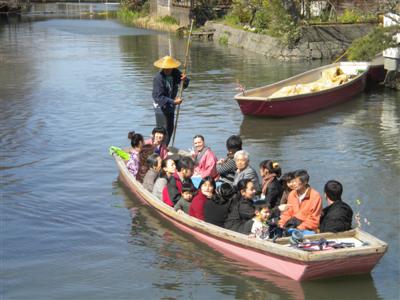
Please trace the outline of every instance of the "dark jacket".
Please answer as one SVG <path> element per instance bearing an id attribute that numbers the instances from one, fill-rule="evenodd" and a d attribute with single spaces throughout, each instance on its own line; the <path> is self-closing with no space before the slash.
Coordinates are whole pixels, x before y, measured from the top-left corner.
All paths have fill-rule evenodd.
<path id="1" fill-rule="evenodd" d="M 238 195 L 238 196 L 233 199 L 229 209 L 229 213 L 225 221 L 224 226 L 226 228 L 237 232 L 244 233 L 245 227 L 245 223 L 250 220 L 255 216 L 255 210 L 254 206 L 252 202 L 244 199 Z"/>
<path id="2" fill-rule="evenodd" d="M 167 88 L 166 81 L 166 76 L 163 71 L 158 72 L 153 79 L 153 87 L 152 96 L 155 104 L 165 112 L 174 112 L 175 105 L 173 100 L 176 98 L 181 80 L 181 72 L 177 69 L 173 69 L 171 76 L 172 76 L 173 80 L 173 86 L 171 91 Z M 184 88 L 188 87 L 189 81 L 187 77 L 184 83 Z"/>
<path id="3" fill-rule="evenodd" d="M 340 200 L 338 200 L 323 209 L 322 214 L 320 221 L 320 232 L 340 232 L 352 229 L 351 228 L 352 219 L 353 215 L 353 212 L 350 206 L 344 202 Z"/>
<path id="4" fill-rule="evenodd" d="M 230 199 L 225 199 L 220 196 L 216 195 L 215 195 L 210 199 L 208 199 L 204 206 L 204 220 L 209 223 L 222 227 L 224 227 L 224 223 L 228 215 L 229 211 L 229 207 L 231 202 Z"/>
<path id="5" fill-rule="evenodd" d="M 277 204 L 279 205 L 280 200 L 282 196 L 283 190 L 283 189 L 279 180 L 275 177 L 268 185 L 267 191 L 265 197 L 266 204 L 267 204 L 270 209 L 275 207 Z"/>

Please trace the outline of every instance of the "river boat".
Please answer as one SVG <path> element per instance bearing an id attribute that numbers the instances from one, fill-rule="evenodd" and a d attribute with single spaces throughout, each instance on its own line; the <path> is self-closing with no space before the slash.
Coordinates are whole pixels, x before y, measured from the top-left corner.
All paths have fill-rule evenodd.
<path id="1" fill-rule="evenodd" d="M 241 110 L 244 115 L 262 116 L 271 117 L 289 117 L 309 113 L 350 100 L 365 89 L 368 74 L 370 66 L 368 62 L 341 62 L 319 67 L 278 82 L 261 87 L 248 90 L 235 95 L 235 99 L 238 103 Z M 271 97 L 277 92 L 285 87 L 306 85 L 320 80 L 324 71 L 338 67 L 349 77 L 348 81 L 329 88 L 299 94 L 276 97 Z"/>
<path id="2" fill-rule="evenodd" d="M 336 234 L 330 233 L 314 235 L 307 237 L 311 240 L 318 240 L 322 238 L 329 240 L 354 243 L 355 247 L 351 248 L 308 252 L 290 246 L 289 238 L 282 238 L 274 241 L 258 239 L 213 225 L 185 214 L 179 214 L 173 209 L 144 188 L 127 169 L 125 161 L 115 154 L 113 155 L 119 170 L 121 180 L 133 193 L 140 201 L 149 206 L 178 228 L 223 254 L 231 258 L 257 266 L 267 272 L 273 271 L 297 281 L 355 274 L 369 273 L 375 266 L 387 250 L 387 244 L 371 235 L 357 228 L 352 230 Z"/>

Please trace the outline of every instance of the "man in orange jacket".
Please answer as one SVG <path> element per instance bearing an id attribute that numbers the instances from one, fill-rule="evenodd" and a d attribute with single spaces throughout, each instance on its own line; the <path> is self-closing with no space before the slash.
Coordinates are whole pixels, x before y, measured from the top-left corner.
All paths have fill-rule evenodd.
<path id="1" fill-rule="evenodd" d="M 306 170 L 299 170 L 294 173 L 296 189 L 291 191 L 288 197 L 287 208 L 281 215 L 279 223 L 279 226 L 283 228 L 296 228 L 300 230 L 311 230 L 316 232 L 318 230 L 322 208 L 322 200 L 320 194 L 315 190 L 309 186 L 309 176 Z"/>

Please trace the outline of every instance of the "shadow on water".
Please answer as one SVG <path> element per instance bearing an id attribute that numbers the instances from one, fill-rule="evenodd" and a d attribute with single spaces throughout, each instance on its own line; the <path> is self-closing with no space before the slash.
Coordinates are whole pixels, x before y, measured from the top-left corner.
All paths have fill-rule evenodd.
<path id="1" fill-rule="evenodd" d="M 222 294 L 233 296 L 237 299 L 249 299 L 253 298 L 260 299 L 278 299 L 282 297 L 286 299 L 354 299 L 354 290 L 357 290 L 357 299 L 379 299 L 372 277 L 368 275 L 335 278 L 303 282 L 294 281 L 275 272 L 242 262 L 238 262 L 233 256 L 223 253 L 223 255 L 211 246 L 206 246 L 187 233 L 181 231 L 165 220 L 153 209 L 136 198 L 118 177 L 115 185 L 125 197 L 125 207 L 130 210 L 132 221 L 131 235 L 134 244 L 140 235 L 140 240 L 145 246 L 153 249 L 162 258 L 156 262 L 158 268 L 182 272 L 188 269 L 198 268 L 202 272 L 204 280 L 217 287 Z M 181 283 L 152 284 L 157 288 L 168 291 L 179 289 Z"/>

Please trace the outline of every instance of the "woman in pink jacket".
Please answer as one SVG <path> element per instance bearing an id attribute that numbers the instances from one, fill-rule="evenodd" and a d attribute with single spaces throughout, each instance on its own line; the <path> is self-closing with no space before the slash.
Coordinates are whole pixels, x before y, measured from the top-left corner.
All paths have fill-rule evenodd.
<path id="1" fill-rule="evenodd" d="M 210 148 L 205 145 L 204 138 L 202 135 L 196 135 L 194 138 L 194 145 L 195 151 L 193 155 L 194 163 L 195 161 L 194 177 L 198 177 L 203 178 L 210 176 L 215 179 L 217 179 L 218 175 L 216 168 L 217 158 Z"/>

